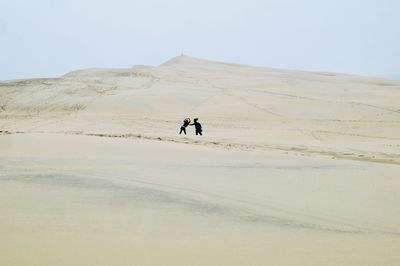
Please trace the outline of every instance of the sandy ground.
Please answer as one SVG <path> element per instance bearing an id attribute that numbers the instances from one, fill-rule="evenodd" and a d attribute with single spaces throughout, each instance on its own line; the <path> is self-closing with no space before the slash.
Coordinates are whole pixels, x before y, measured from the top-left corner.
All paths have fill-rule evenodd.
<path id="1" fill-rule="evenodd" d="M 98 69 L 77 71 L 56 79 L 5 81 L 0 84 L 0 265 L 302 265 L 398 265 L 400 258 L 400 115 L 398 104 L 400 97 L 400 82 L 338 74 L 277 70 L 212 62 L 188 57 L 178 57 L 158 67 L 136 66 L 131 69 Z M 204 136 L 196 137 L 190 127 L 187 136 L 178 136 L 180 121 L 186 117 L 199 117 L 204 127 Z"/>

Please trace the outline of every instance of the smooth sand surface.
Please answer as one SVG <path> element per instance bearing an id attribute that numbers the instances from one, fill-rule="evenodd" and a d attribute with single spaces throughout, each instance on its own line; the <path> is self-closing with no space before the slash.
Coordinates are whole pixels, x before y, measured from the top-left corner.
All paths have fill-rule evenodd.
<path id="1" fill-rule="evenodd" d="M 159 67 L 136 66 L 131 69 L 98 69 L 77 71 L 56 79 L 5 81 L 0 84 L 0 265 L 325 265 L 398 265 L 400 257 L 400 116 L 398 104 L 400 99 L 400 82 L 338 74 L 278 70 L 212 62 L 183 56 L 175 58 Z M 189 126 L 187 136 L 178 136 L 181 120 L 186 117 L 199 117 L 204 126 L 204 137 L 195 137 L 193 128 Z"/>

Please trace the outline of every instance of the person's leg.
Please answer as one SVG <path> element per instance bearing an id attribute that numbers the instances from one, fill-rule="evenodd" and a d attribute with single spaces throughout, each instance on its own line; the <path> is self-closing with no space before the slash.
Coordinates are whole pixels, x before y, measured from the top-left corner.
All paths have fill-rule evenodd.
<path id="1" fill-rule="evenodd" d="M 183 131 L 186 136 L 186 128 L 183 128 Z"/>
<path id="2" fill-rule="evenodd" d="M 184 129 L 185 128 L 181 127 L 180 130 L 179 134 L 181 134 Z M 185 134 L 186 134 L 186 133 L 185 132 Z"/>

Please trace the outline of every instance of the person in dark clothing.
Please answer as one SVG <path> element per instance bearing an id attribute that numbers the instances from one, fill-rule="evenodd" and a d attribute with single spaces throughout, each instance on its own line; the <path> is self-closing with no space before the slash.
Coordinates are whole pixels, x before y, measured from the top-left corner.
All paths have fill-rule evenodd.
<path id="1" fill-rule="evenodd" d="M 179 133 L 180 135 L 183 131 L 186 136 L 186 128 L 190 123 L 191 122 L 189 118 L 186 118 L 183 122 L 183 124 L 180 129 L 180 133 Z"/>
<path id="2" fill-rule="evenodd" d="M 189 125 L 194 125 L 195 127 L 196 135 L 202 135 L 202 127 L 200 123 L 198 122 L 198 118 L 195 118 L 194 121 L 194 123 Z"/>

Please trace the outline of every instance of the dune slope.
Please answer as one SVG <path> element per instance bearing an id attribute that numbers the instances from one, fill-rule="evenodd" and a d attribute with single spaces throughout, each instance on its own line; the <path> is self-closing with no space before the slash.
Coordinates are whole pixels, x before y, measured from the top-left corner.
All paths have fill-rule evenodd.
<path id="1" fill-rule="evenodd" d="M 274 265 L 279 266 L 316 265 L 397 266 L 400 259 L 400 108 L 400 82 L 340 74 L 281 70 L 215 62 L 183 56 L 179 56 L 157 67 L 139 65 L 128 69 L 91 69 L 75 71 L 58 78 L 5 81 L 0 83 L 0 265 L 86 265 Z M 204 136 L 195 136 L 193 127 L 189 127 L 187 136 L 178 134 L 182 119 L 198 117 L 204 128 Z"/>
<path id="2" fill-rule="evenodd" d="M 76 71 L 55 79 L 42 79 L 0 82 L 0 130 L 12 132 L 42 132 L 88 134 L 111 136 L 155 138 L 172 141 L 183 141 L 176 135 L 184 117 L 199 117 L 205 129 L 205 136 L 199 141 L 205 145 L 217 145 L 242 149 L 276 149 L 288 152 L 391 163 L 400 164 L 399 150 L 400 140 L 400 111 L 398 104 L 400 97 L 400 82 L 339 74 L 280 70 L 214 62 L 183 56 L 179 56 L 157 67 L 137 66 L 130 69 L 92 69 Z M 190 138 L 183 142 L 194 142 Z"/>

